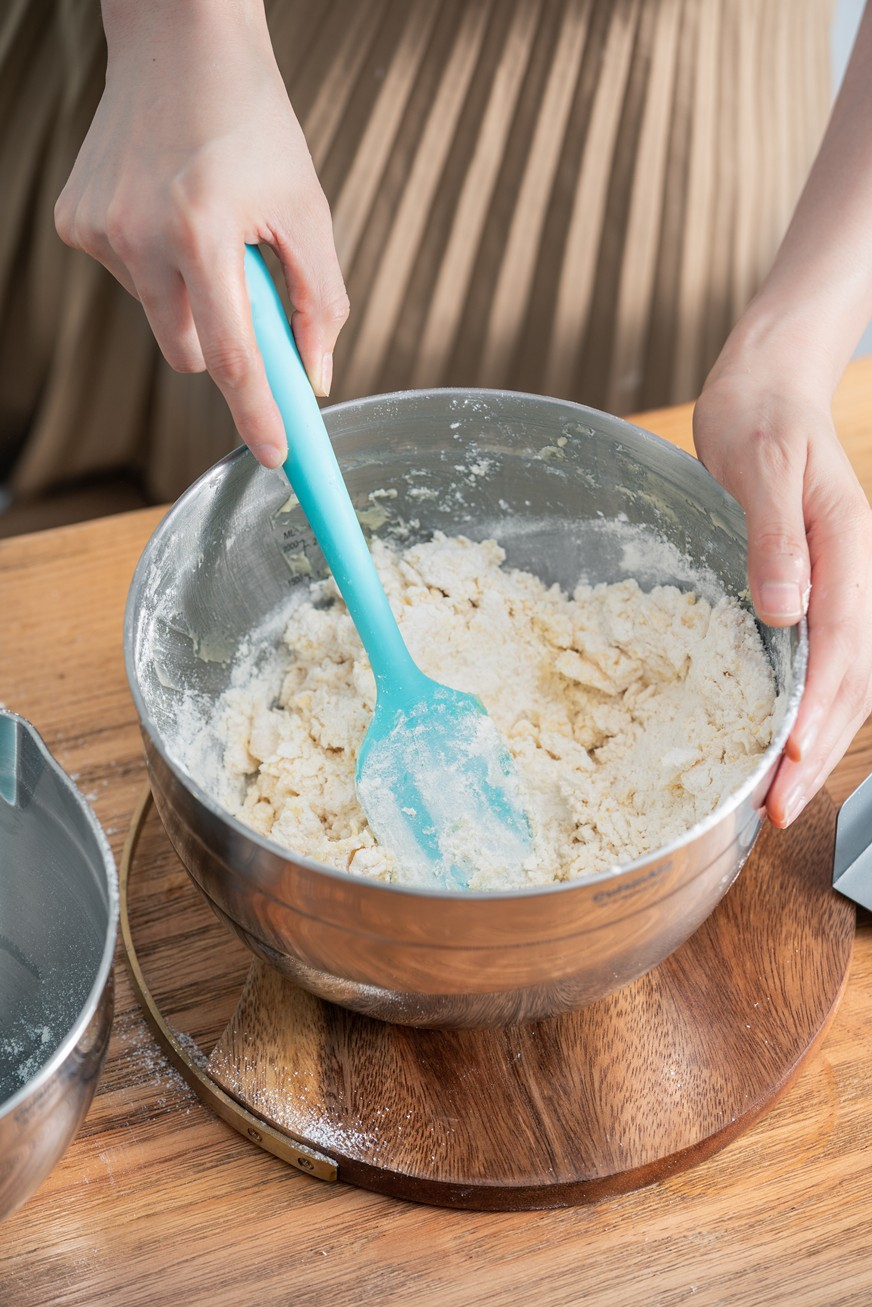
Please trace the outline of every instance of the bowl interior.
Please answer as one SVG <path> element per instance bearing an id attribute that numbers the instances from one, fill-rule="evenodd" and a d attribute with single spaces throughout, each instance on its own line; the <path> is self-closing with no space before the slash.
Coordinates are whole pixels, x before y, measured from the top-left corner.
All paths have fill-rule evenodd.
<path id="1" fill-rule="evenodd" d="M 66 1045 L 73 1044 L 90 1017 L 111 967 L 117 900 L 111 855 L 96 823 L 75 790 L 30 727 L 14 714 L 0 714 L 0 1025 L 0 1113 L 34 1082 Z"/>
<path id="2" fill-rule="evenodd" d="M 572 591 L 581 579 L 594 583 L 634 576 L 644 588 L 670 582 L 715 599 L 725 592 L 747 600 L 745 522 L 740 507 L 695 460 L 664 441 L 617 418 L 562 401 L 512 393 L 439 390 L 373 397 L 328 409 L 325 416 L 353 502 L 366 531 L 403 545 L 430 538 L 435 531 L 499 540 L 510 564 Z M 167 760 L 187 774 L 220 776 L 218 745 L 210 759 L 201 726 L 232 679 L 234 661 L 256 641 L 277 640 L 294 597 L 313 578 L 327 574 L 323 557 L 282 474 L 264 471 L 241 449 L 208 472 L 174 507 L 145 550 L 131 590 L 125 637 L 129 677 L 142 723 Z M 805 666 L 802 629 L 760 629 L 787 709 L 795 710 Z M 194 787 L 201 797 L 213 801 L 215 789 Z"/>

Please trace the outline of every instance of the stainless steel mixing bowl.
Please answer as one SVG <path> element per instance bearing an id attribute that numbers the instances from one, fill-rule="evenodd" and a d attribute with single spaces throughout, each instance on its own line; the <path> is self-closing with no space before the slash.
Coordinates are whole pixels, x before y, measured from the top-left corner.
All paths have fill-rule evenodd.
<path id="1" fill-rule="evenodd" d="M 213 468 L 182 497 L 153 535 L 138 566 L 127 605 L 125 643 L 129 681 L 140 718 L 154 799 L 167 832 L 189 873 L 213 907 L 257 953 L 306 988 L 331 1001 L 395 1023 L 428 1026 L 488 1026 L 523 1021 L 588 1004 L 657 965 L 701 924 L 731 884 L 758 834 L 765 795 L 802 694 L 807 650 L 805 628 L 762 632 L 785 702 L 777 736 L 746 782 L 709 818 L 657 853 L 589 879 L 542 889 L 491 894 L 428 892 L 353 878 L 278 848 L 233 819 L 190 773 L 186 751 L 192 708 L 207 717 L 230 680 L 233 661 L 251 632 L 313 575 L 324 575 L 323 559 L 281 474 L 265 472 L 241 449 Z M 697 568 L 734 596 L 746 589 L 746 537 L 742 511 L 694 458 L 622 420 L 571 403 L 509 392 L 435 390 L 374 397 L 334 407 L 324 413 L 353 499 L 366 527 L 404 543 L 429 537 L 435 530 L 499 539 L 511 564 L 572 589 L 582 577 L 595 582 L 635 575 L 645 587 L 661 581 L 689 585 Z"/>
<path id="2" fill-rule="evenodd" d="M 108 1044 L 113 1010 L 112 966 L 118 910 L 117 878 L 111 851 L 89 807 L 28 722 L 10 712 L 0 711 L 0 1220 L 19 1206 L 42 1182 L 71 1141 L 91 1102 Z"/>

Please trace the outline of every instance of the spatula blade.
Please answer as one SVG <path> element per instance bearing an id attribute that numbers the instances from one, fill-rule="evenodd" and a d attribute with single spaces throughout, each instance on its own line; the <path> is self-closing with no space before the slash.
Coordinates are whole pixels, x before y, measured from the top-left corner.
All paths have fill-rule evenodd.
<path id="1" fill-rule="evenodd" d="M 532 835 L 512 759 L 491 718 L 477 697 L 440 686 L 405 710 L 377 711 L 358 757 L 357 784 L 359 798 L 378 842 L 394 854 L 404 882 L 453 889 L 474 888 L 495 874 L 509 887 L 523 885 L 523 864 L 532 856 Z"/>

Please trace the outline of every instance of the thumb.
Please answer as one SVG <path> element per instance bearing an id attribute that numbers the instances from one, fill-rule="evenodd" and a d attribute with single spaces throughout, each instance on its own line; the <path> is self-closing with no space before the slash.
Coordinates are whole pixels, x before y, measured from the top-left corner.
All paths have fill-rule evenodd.
<path id="1" fill-rule="evenodd" d="M 291 324 L 302 361 L 316 394 L 323 397 L 329 395 L 332 380 L 334 348 L 340 331 L 349 315 L 349 302 L 333 239 L 331 218 L 325 202 L 308 221 L 295 229 L 293 245 L 288 239 L 276 237 L 275 248 L 280 259 L 292 306 Z"/>
<path id="2" fill-rule="evenodd" d="M 799 622 L 807 609 L 811 575 L 809 554 L 803 508 L 803 480 L 801 466 L 792 467 L 788 458 L 788 466 L 782 465 L 776 479 L 771 468 L 754 467 L 747 469 L 737 490 L 733 490 L 745 511 L 748 535 L 748 574 L 752 602 L 760 620 L 769 626 L 789 626 Z"/>

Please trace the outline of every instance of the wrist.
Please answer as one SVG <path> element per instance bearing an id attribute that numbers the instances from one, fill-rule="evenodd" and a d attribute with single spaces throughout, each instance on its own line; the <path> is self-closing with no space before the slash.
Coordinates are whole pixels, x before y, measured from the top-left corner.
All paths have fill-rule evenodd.
<path id="1" fill-rule="evenodd" d="M 241 33 L 262 35 L 269 41 L 264 9 L 264 0 L 101 0 L 102 21 L 110 57 L 130 52 L 145 58 L 161 42 L 213 41 L 226 35 L 229 39 L 238 38 Z"/>
<path id="2" fill-rule="evenodd" d="M 758 379 L 769 389 L 787 388 L 808 402 L 828 404 L 854 348 L 854 339 L 846 340 L 833 329 L 826 311 L 812 300 L 796 303 L 763 289 L 734 326 L 706 381 L 706 385 L 730 376 L 747 380 Z"/>

